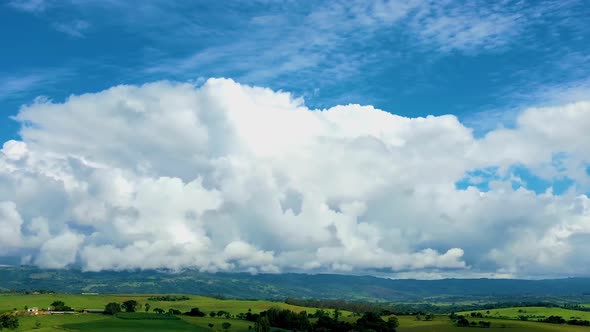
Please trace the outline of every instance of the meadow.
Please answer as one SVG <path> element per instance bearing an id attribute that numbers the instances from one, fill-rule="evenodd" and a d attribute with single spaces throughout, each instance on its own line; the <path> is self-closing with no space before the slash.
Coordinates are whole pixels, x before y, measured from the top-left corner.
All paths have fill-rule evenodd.
<path id="1" fill-rule="evenodd" d="M 129 320 L 124 320 L 98 314 L 80 314 L 76 315 L 33 317 L 21 317 L 21 326 L 16 331 L 62 332 L 67 331 L 91 332 L 98 331 L 180 331 L 215 332 L 227 331 L 221 328 L 222 322 L 228 322 L 232 324 L 228 332 L 247 332 L 249 327 L 254 325 L 250 322 L 236 319 L 183 317 L 177 321 Z M 397 332 L 467 332 L 484 331 L 493 332 L 497 331 L 510 332 L 532 332 L 536 331 L 543 332 L 561 331 L 568 332 L 589 332 L 590 328 L 564 325 L 557 325 L 534 322 L 526 322 L 493 318 L 485 320 L 492 321 L 492 327 L 484 329 L 454 326 L 446 316 L 436 316 L 433 321 L 417 321 L 414 317 L 408 316 L 399 317 L 400 325 Z M 36 320 L 42 323 L 39 329 L 34 329 Z M 214 328 L 209 328 L 208 323 L 214 324 Z"/>
<path id="2" fill-rule="evenodd" d="M 155 308 L 160 308 L 166 311 L 172 308 L 184 312 L 196 307 L 206 313 L 223 310 L 233 315 L 247 312 L 249 308 L 254 313 L 266 310 L 272 307 L 277 307 L 283 309 L 287 309 L 298 312 L 305 310 L 309 313 L 315 312 L 316 308 L 311 308 L 292 305 L 281 302 L 259 300 L 224 300 L 200 296 L 189 296 L 190 300 L 180 301 L 153 301 L 147 299 L 155 295 L 145 294 L 140 295 L 134 294 L 108 294 L 102 295 L 58 294 L 0 294 L 0 312 L 16 310 L 24 310 L 24 306 L 43 308 L 48 308 L 52 302 L 59 300 L 63 301 L 76 310 L 89 309 L 103 309 L 107 303 L 112 302 L 122 303 L 127 300 L 134 300 L 138 302 L 141 307 L 136 311 L 144 311 L 144 305 L 148 302 L 152 311 Z"/>
<path id="3" fill-rule="evenodd" d="M 575 319 L 590 320 L 590 312 L 560 308 L 550 307 L 513 307 L 507 308 L 485 310 L 470 311 L 459 313 L 460 314 L 468 316 L 472 312 L 476 312 L 480 313 L 485 317 L 505 318 L 512 319 L 517 319 L 521 316 L 528 317 L 529 320 L 536 320 L 539 318 L 546 318 L 550 316 L 560 316 L 566 320 Z"/>
<path id="4" fill-rule="evenodd" d="M 586 327 L 563 325 L 559 325 L 544 323 L 525 321 L 510 320 L 493 318 L 475 319 L 476 321 L 483 320 L 491 322 L 491 328 L 467 327 L 458 327 L 453 325 L 446 316 L 436 316 L 433 321 L 417 321 L 414 317 L 406 316 L 401 316 L 399 319 L 400 325 L 397 331 L 400 332 L 478 332 L 522 332 L 535 332 L 533 331 L 546 332 L 560 331 L 567 332 L 589 332 L 590 328 Z"/>
<path id="5" fill-rule="evenodd" d="M 180 320 L 123 319 L 101 314 L 76 313 L 61 315 L 19 316 L 20 326 L 16 331 L 32 331 L 49 332 L 78 331 L 82 332 L 105 331 L 186 331 L 217 332 L 243 332 L 252 331 L 253 322 L 233 318 L 215 317 L 200 317 L 178 316 Z M 190 299 L 185 301 L 152 301 L 147 299 L 154 295 L 95 295 L 49 294 L 30 295 L 16 294 L 0 294 L 0 311 L 24 310 L 24 306 L 31 307 L 47 308 L 53 301 L 60 300 L 78 310 L 88 308 L 103 308 L 109 302 L 122 302 L 128 300 L 136 300 L 141 306 L 138 313 L 144 313 L 144 304 L 149 303 L 151 309 L 158 308 L 166 310 L 173 308 L 184 312 L 196 307 L 206 313 L 224 310 L 234 315 L 252 310 L 253 314 L 274 307 L 287 309 L 299 312 L 304 310 L 310 313 L 316 312 L 316 308 L 296 306 L 280 302 L 266 301 L 224 300 L 206 297 L 189 295 Z M 590 313 L 558 308 L 534 307 L 516 307 L 503 309 L 492 309 L 488 315 L 485 310 L 464 312 L 467 316 L 472 312 L 481 312 L 484 318 L 467 318 L 476 321 L 482 320 L 491 322 L 491 327 L 484 329 L 473 327 L 457 327 L 449 320 L 447 315 L 436 315 L 433 321 L 418 320 L 413 316 L 399 316 L 399 332 L 421 332 L 432 331 L 447 332 L 457 331 L 461 332 L 478 331 L 542 331 L 549 332 L 553 331 L 590 332 L 590 327 L 562 325 L 516 320 L 519 315 L 529 315 L 542 316 L 559 315 L 565 318 L 576 317 L 583 319 L 590 318 Z M 358 319 L 349 312 L 343 311 L 342 319 L 351 322 Z M 221 327 L 224 322 L 230 323 L 231 327 L 226 330 Z M 147 319 L 154 314 L 146 315 Z"/>
<path id="6" fill-rule="evenodd" d="M 249 312 L 258 313 L 273 307 L 291 310 L 297 312 L 306 311 L 311 314 L 318 309 L 292 305 L 281 302 L 250 300 L 224 300 L 207 297 L 189 295 L 190 300 L 180 301 L 158 301 L 148 300 L 155 295 L 145 294 L 111 294 L 91 295 L 69 294 L 0 294 L 0 312 L 17 310 L 23 312 L 25 307 L 48 308 L 53 301 L 60 300 L 77 310 L 88 309 L 103 309 L 108 302 L 122 303 L 127 300 L 136 300 L 139 304 L 137 312 L 141 313 L 145 312 L 145 304 L 149 303 L 151 313 L 154 308 L 160 308 L 166 311 L 172 308 L 185 312 L 196 307 L 206 313 L 221 311 L 226 311 L 233 315 Z M 234 318 L 210 317 L 197 317 L 179 316 L 180 320 L 169 321 L 145 320 L 128 320 L 102 314 L 86 313 L 57 315 L 19 316 L 20 326 L 16 331 L 43 331 L 48 332 L 69 330 L 74 331 L 173 331 L 244 332 L 249 330 L 255 323 Z M 231 323 L 231 327 L 225 331 L 222 327 L 223 322 Z M 350 312 L 342 311 L 342 314 L 348 316 Z M 212 329 L 208 324 L 213 324 Z"/>

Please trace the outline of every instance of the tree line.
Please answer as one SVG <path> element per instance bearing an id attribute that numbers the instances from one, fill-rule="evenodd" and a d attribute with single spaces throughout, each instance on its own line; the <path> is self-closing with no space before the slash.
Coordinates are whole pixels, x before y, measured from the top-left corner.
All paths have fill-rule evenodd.
<path id="1" fill-rule="evenodd" d="M 365 302 L 351 302 L 342 300 L 326 299 L 302 299 L 288 298 L 283 302 L 293 305 L 307 307 L 312 307 L 326 309 L 336 309 L 349 311 L 357 314 L 361 314 L 367 312 L 393 313 L 394 307 L 388 305 Z"/>
<path id="2" fill-rule="evenodd" d="M 462 315 L 457 315 L 454 313 L 449 314 L 449 318 L 456 326 L 461 327 L 473 327 L 490 328 L 491 326 L 491 322 L 487 321 L 481 321 L 483 320 L 475 321 L 476 320 L 469 321 L 466 316 Z M 481 313 L 471 313 L 470 317 L 473 318 L 482 318 L 482 317 Z"/>
<path id="3" fill-rule="evenodd" d="M 255 322 L 254 328 L 256 332 L 270 332 L 270 326 L 288 330 L 326 332 L 338 332 L 361 331 L 372 330 L 378 332 L 394 332 L 399 324 L 397 317 L 391 316 L 384 320 L 379 313 L 371 312 L 364 313 L 356 322 L 352 323 L 340 320 L 340 312 L 337 308 L 332 316 L 324 311 L 317 311 L 314 318 L 317 318 L 316 322 L 312 324 L 310 318 L 314 315 L 309 315 L 304 311 L 297 313 L 287 309 L 272 308 L 257 314 L 246 314 L 247 319 Z"/>
<path id="4" fill-rule="evenodd" d="M 433 303 L 407 303 L 376 303 L 357 301 L 349 301 L 329 299 L 305 299 L 287 298 L 284 302 L 289 304 L 308 307 L 325 308 L 337 308 L 341 310 L 351 311 L 357 315 L 369 311 L 376 312 L 380 312 L 384 315 L 394 313 L 399 316 L 406 315 L 425 315 L 429 313 L 440 314 L 447 314 L 450 312 L 460 312 L 480 310 L 489 310 L 516 307 L 537 307 L 562 308 L 589 312 L 590 308 L 574 303 L 560 303 L 545 301 L 516 301 L 494 302 L 478 304 L 462 304 L 440 305 Z"/>
<path id="5" fill-rule="evenodd" d="M 185 295 L 180 296 L 174 295 L 166 295 L 162 296 L 153 296 L 148 298 L 148 300 L 153 301 L 183 301 L 190 300 L 190 297 L 184 296 Z"/>

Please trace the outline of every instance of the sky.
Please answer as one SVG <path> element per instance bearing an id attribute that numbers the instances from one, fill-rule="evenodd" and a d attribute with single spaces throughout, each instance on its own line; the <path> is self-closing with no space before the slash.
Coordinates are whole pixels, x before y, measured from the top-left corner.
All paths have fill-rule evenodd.
<path id="1" fill-rule="evenodd" d="M 590 3 L 582 0 L 538 1 L 363 0 L 333 1 L 226 1 L 1 0 L 0 11 L 0 264 L 28 264 L 46 268 L 79 268 L 86 271 L 152 269 L 223 271 L 368 274 L 396 278 L 549 278 L 590 275 L 590 98 Z"/>

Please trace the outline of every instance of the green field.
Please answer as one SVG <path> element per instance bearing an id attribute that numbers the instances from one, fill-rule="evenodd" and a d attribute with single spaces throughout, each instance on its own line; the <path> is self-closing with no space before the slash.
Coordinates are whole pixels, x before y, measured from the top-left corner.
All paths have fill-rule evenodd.
<path id="1" fill-rule="evenodd" d="M 137 320 L 126 320 L 98 314 L 82 314 L 75 315 L 32 317 L 21 317 L 21 327 L 15 331 L 41 331 L 45 332 L 72 331 L 88 332 L 99 331 L 188 331 L 217 332 L 226 331 L 221 328 L 222 322 L 228 322 L 232 324 L 229 332 L 246 332 L 253 323 L 246 321 L 234 319 L 182 317 L 182 320 L 172 321 Z M 485 320 L 492 321 L 492 327 L 487 329 L 459 327 L 453 326 L 446 316 L 438 316 L 432 321 L 417 321 L 414 317 L 402 316 L 400 322 L 399 332 L 430 332 L 434 331 L 445 332 L 493 331 L 515 332 L 519 331 L 530 332 L 538 331 L 543 332 L 561 331 L 570 332 L 589 332 L 590 328 L 564 325 L 557 325 L 533 322 L 526 322 L 491 318 Z M 36 320 L 41 322 L 41 329 L 33 329 Z M 208 327 L 209 322 L 215 324 L 212 329 Z"/>
<path id="2" fill-rule="evenodd" d="M 219 319 L 219 329 L 210 329 L 207 325 L 193 324 L 187 320 L 128 320 L 97 314 L 81 314 L 79 315 L 60 315 L 36 317 L 21 317 L 20 322 L 21 326 L 15 331 L 42 331 L 47 332 L 62 331 L 81 331 L 79 332 L 92 331 L 206 331 L 208 332 L 221 331 L 221 321 L 230 321 L 233 327 L 233 320 L 223 320 Z M 36 321 L 41 324 L 39 329 L 35 329 Z M 244 329 L 231 329 L 228 331 L 243 331 Z"/>
<path id="3" fill-rule="evenodd" d="M 64 329 L 73 330 L 84 332 L 103 331 L 169 331 L 210 331 L 210 329 L 200 328 L 181 320 L 173 321 L 133 320 L 111 319 L 104 319 L 104 320 L 88 322 L 63 325 Z"/>
<path id="4" fill-rule="evenodd" d="M 510 307 L 512 308 L 494 309 L 490 309 L 488 315 L 487 310 L 470 311 L 461 313 L 459 313 L 467 316 L 472 312 L 478 312 L 485 316 L 490 317 L 503 318 L 516 319 L 520 316 L 524 316 L 529 317 L 529 320 L 536 320 L 539 318 L 545 318 L 551 316 L 560 316 L 566 320 L 575 319 L 590 320 L 590 312 L 589 312 L 559 308 L 543 307 Z"/>
<path id="5" fill-rule="evenodd" d="M 400 325 L 397 331 L 402 332 L 470 332 L 481 331 L 496 332 L 500 331 L 507 332 L 532 332 L 536 331 L 543 332 L 561 331 L 568 332 L 589 332 L 590 328 L 584 327 L 533 322 L 528 322 L 493 318 L 477 319 L 473 320 L 483 320 L 492 322 L 491 328 L 465 327 L 457 327 L 452 324 L 447 317 L 442 316 L 438 316 L 432 321 L 418 321 L 413 317 L 403 316 L 399 317 Z"/>
<path id="6" fill-rule="evenodd" d="M 21 294 L 0 294 L 0 312 L 16 310 L 24 310 L 25 306 L 31 307 L 48 308 L 53 301 L 60 300 L 77 310 L 92 308 L 98 309 L 104 308 L 107 303 L 112 302 L 116 302 L 120 303 L 127 300 L 136 300 L 142 307 L 137 310 L 142 311 L 145 303 L 149 302 L 151 309 L 158 308 L 166 310 L 173 308 L 184 312 L 196 307 L 205 313 L 222 310 L 233 314 L 244 313 L 251 309 L 253 313 L 257 313 L 273 307 L 288 309 L 297 312 L 305 310 L 311 313 L 315 311 L 315 308 L 308 308 L 286 304 L 282 302 L 260 301 L 223 300 L 199 296 L 189 296 L 191 299 L 184 301 L 151 301 L 147 299 L 153 295 L 90 295 L 56 294 L 23 295 Z"/>
<path id="7" fill-rule="evenodd" d="M 286 304 L 281 302 L 261 301 L 223 300 L 199 296 L 189 296 L 190 300 L 182 301 L 151 301 L 147 299 L 153 295 L 95 295 L 49 294 L 30 295 L 16 294 L 0 294 L 0 312 L 17 310 L 23 312 L 25 306 L 43 308 L 48 308 L 53 301 L 60 300 L 77 310 L 86 309 L 100 309 L 110 302 L 116 302 L 120 303 L 127 300 L 136 300 L 140 305 L 138 312 L 144 312 L 144 304 L 149 302 L 151 310 L 158 308 L 166 310 L 173 308 L 184 312 L 196 307 L 206 313 L 223 310 L 233 314 L 245 313 L 250 309 L 254 314 L 272 307 L 287 309 L 297 312 L 304 311 L 311 313 L 316 312 L 316 308 L 303 307 Z M 229 319 L 218 317 L 212 318 L 207 316 L 202 318 L 194 317 L 180 316 L 180 320 L 171 321 L 145 320 L 129 320 L 98 314 L 89 314 L 77 313 L 59 315 L 19 316 L 21 326 L 15 331 L 62 331 L 66 330 L 79 331 L 172 331 L 245 332 L 255 323 L 237 319 Z M 225 322 L 229 322 L 232 326 L 227 330 L 223 330 L 221 324 Z M 41 324 L 39 329 L 34 329 L 37 321 Z M 348 316 L 350 312 L 342 311 L 343 315 Z M 209 328 L 209 324 L 213 324 L 213 328 Z M 151 315 L 145 315 L 148 319 Z"/>
<path id="8" fill-rule="evenodd" d="M 133 317 L 140 318 L 143 313 L 147 319 L 125 319 L 99 314 L 86 314 L 82 313 L 59 315 L 19 316 L 20 326 L 16 331 L 38 331 L 42 332 L 73 331 L 87 332 L 98 331 L 179 331 L 223 332 L 246 332 L 253 327 L 254 323 L 245 320 L 220 318 L 178 316 L 180 320 L 153 320 L 154 314 L 146 315 L 143 309 Z M 103 308 L 107 302 L 121 302 L 132 299 L 137 301 L 142 306 L 148 302 L 152 308 L 160 308 L 166 310 L 173 308 L 184 312 L 196 307 L 205 313 L 222 310 L 232 314 L 245 313 L 250 309 L 255 313 L 274 307 L 289 309 L 298 312 L 304 310 L 311 313 L 315 312 L 316 308 L 300 307 L 279 302 L 261 301 L 223 300 L 192 295 L 187 301 L 151 301 L 147 299 L 152 295 L 93 295 L 47 294 L 34 295 L 2 294 L 0 298 L 0 311 L 11 311 L 15 308 L 21 312 L 25 306 L 32 307 L 47 308 L 53 301 L 60 300 L 76 309 L 93 308 Z M 484 320 L 492 323 L 491 328 L 485 329 L 454 326 L 446 315 L 437 315 L 433 321 L 418 321 L 414 316 L 399 316 L 400 326 L 397 330 L 401 332 L 452 331 L 516 331 L 581 331 L 590 332 L 590 328 L 584 327 L 514 320 L 519 316 L 527 315 L 536 317 L 558 315 L 568 319 L 575 317 L 581 319 L 590 319 L 590 313 L 558 308 L 534 307 L 492 309 L 488 315 L 485 310 L 475 311 L 484 314 L 485 318 L 467 318 L 474 321 Z M 357 317 L 350 317 L 350 312 L 343 312 L 343 320 L 353 322 Z M 232 325 L 228 330 L 223 330 L 222 325 L 226 321 Z M 461 314 L 469 315 L 470 311 Z M 38 323 L 40 328 L 35 328 Z M 213 324 L 212 329 L 208 324 Z"/>

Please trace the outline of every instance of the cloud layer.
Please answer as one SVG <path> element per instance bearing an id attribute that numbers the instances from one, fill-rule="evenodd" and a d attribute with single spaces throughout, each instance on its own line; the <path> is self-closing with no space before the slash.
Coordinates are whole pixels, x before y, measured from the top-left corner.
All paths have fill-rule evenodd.
<path id="1" fill-rule="evenodd" d="M 590 192 L 590 141 L 584 138 L 590 130 L 590 101 L 545 108 L 526 109 L 518 118 L 516 127 L 497 129 L 478 139 L 454 115 L 408 119 L 368 106 L 348 105 L 313 111 L 287 93 L 243 85 L 227 79 L 209 79 L 202 87 L 165 81 L 139 86 L 119 86 L 97 93 L 72 96 L 61 104 L 41 99 L 22 107 L 16 118 L 21 124 L 21 141 L 4 142 L 0 155 L 0 255 L 21 257 L 24 262 L 50 268 L 79 266 L 86 270 L 150 268 L 195 268 L 207 271 L 240 271 L 263 272 L 295 271 L 368 272 L 396 275 L 466 275 L 547 276 L 588 274 L 583 254 L 590 246 L 590 201 L 584 193 Z M 549 188 L 542 192 L 532 190 L 514 170 L 521 169 L 548 183 L 567 178 L 574 184 L 559 196 Z"/>

